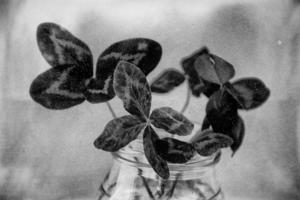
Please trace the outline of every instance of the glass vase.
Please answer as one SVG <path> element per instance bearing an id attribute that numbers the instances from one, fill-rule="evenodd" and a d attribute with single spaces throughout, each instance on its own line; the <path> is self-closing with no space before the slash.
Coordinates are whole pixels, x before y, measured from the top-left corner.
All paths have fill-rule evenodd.
<path id="1" fill-rule="evenodd" d="M 126 147 L 117 152 L 113 153 L 114 163 L 110 171 L 105 178 L 100 186 L 100 191 L 99 200 L 141 200 L 150 199 L 154 200 L 163 199 L 169 200 L 173 199 L 180 200 L 224 200 L 224 196 L 220 186 L 216 178 L 215 166 L 220 160 L 221 153 L 219 152 L 209 157 L 203 157 L 196 155 L 187 163 L 183 164 L 174 164 L 168 163 L 170 174 L 169 179 L 165 180 L 161 179 L 154 171 L 148 163 L 144 155 L 143 150 L 142 140 L 138 139 Z"/>

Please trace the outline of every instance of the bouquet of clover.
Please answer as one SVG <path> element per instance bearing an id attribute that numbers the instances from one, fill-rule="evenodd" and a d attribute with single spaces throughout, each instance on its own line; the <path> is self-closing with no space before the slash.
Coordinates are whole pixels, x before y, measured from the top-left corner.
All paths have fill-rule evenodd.
<path id="1" fill-rule="evenodd" d="M 244 124 L 238 113 L 239 109 L 248 110 L 259 106 L 266 101 L 270 94 L 269 90 L 258 78 L 246 78 L 233 82 L 229 82 L 234 75 L 234 69 L 231 64 L 219 57 L 210 53 L 207 48 L 203 48 L 197 52 L 183 59 L 182 64 L 185 75 L 175 69 L 167 69 L 149 86 L 146 77 L 156 66 L 161 58 L 162 50 L 160 44 L 153 40 L 145 38 L 136 38 L 120 41 L 109 46 L 99 57 L 94 71 L 92 53 L 87 45 L 61 26 L 53 23 L 41 23 L 37 30 L 37 40 L 39 48 L 43 56 L 52 67 L 33 80 L 30 89 L 30 94 L 34 101 L 48 109 L 61 110 L 80 104 L 86 100 L 91 103 L 99 103 L 106 102 L 114 117 L 105 127 L 102 133 L 94 142 L 95 147 L 107 151 L 114 152 L 124 147 L 141 135 L 143 139 L 144 153 L 149 163 L 156 173 L 165 181 L 170 176 L 168 163 L 187 163 L 194 155 L 209 156 L 223 148 L 230 146 L 234 154 L 242 143 L 245 130 Z M 156 108 L 150 114 L 152 97 L 151 92 L 166 93 L 182 83 L 188 78 L 188 87 L 187 98 L 184 108 L 179 112 L 169 107 Z M 185 136 L 191 133 L 194 127 L 193 123 L 183 115 L 188 105 L 191 94 L 198 97 L 203 93 L 209 98 L 206 108 L 206 116 L 203 121 L 202 129 L 197 131 L 189 142 L 180 141 L 180 136 Z M 123 102 L 125 110 L 131 115 L 116 117 L 108 101 L 115 97 L 116 94 Z M 162 137 L 155 132 L 159 128 L 169 133 L 171 137 Z M 171 135 L 177 135 L 176 139 Z"/>

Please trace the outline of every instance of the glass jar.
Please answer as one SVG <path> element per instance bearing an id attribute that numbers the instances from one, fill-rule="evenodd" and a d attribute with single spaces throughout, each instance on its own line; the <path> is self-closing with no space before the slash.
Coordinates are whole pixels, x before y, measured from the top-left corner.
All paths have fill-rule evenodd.
<path id="1" fill-rule="evenodd" d="M 161 179 L 154 171 L 148 163 L 144 155 L 143 150 L 142 140 L 138 139 L 123 149 L 113 154 L 114 158 L 114 164 L 110 172 L 105 178 L 100 187 L 100 193 L 99 200 L 103 200 L 107 199 L 114 200 L 136 200 L 155 199 L 202 200 L 223 200 L 224 196 L 220 186 L 216 178 L 215 166 L 220 160 L 221 153 L 219 152 L 209 157 L 203 157 L 196 155 L 187 163 L 183 164 L 174 164 L 168 163 L 170 172 L 170 176 L 168 180 Z"/>

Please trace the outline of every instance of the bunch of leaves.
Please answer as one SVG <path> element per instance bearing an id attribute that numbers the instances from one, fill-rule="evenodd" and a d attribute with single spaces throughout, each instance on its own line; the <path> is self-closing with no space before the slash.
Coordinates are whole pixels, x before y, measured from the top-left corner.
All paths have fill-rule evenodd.
<path id="1" fill-rule="evenodd" d="M 125 146 L 137 138 L 139 134 L 143 134 L 143 143 L 145 155 L 149 163 L 157 174 L 164 179 L 169 178 L 169 171 L 167 161 L 175 163 L 184 163 L 194 156 L 195 151 L 204 156 L 210 155 L 222 147 L 226 147 L 232 143 L 231 139 L 225 135 L 213 133 L 209 133 L 202 135 L 194 140 L 192 144 L 175 139 L 171 137 L 160 139 L 154 128 L 162 129 L 171 134 L 180 136 L 184 136 L 190 134 L 195 126 L 185 116 L 169 107 L 163 107 L 155 109 L 150 113 L 152 97 L 150 87 L 143 72 L 136 66 L 130 63 L 121 60 L 115 69 L 113 86 L 117 95 L 123 102 L 124 107 L 130 114 L 111 120 L 105 127 L 103 131 L 94 143 L 95 147 L 107 151 L 114 152 Z"/>
<path id="2" fill-rule="evenodd" d="M 188 80 L 189 88 L 194 96 L 199 97 L 202 93 L 209 98 L 206 108 L 206 116 L 203 121 L 202 130 L 212 128 L 214 132 L 222 133 L 232 138 L 233 142 L 231 146 L 233 154 L 238 150 L 242 143 L 245 132 L 245 128 L 243 120 L 238 114 L 238 110 L 248 110 L 256 108 L 263 104 L 267 100 L 270 95 L 270 91 L 260 79 L 252 77 L 244 78 L 238 80 L 231 83 L 230 80 L 234 77 L 235 73 L 234 66 L 222 58 L 210 53 L 208 49 L 205 47 L 183 59 L 181 63 L 185 73 L 183 74 L 180 72 L 173 69 L 167 69 L 152 83 L 151 88 L 153 92 L 162 93 L 166 93 L 183 83 L 186 78 Z"/>
<path id="3" fill-rule="evenodd" d="M 109 101 L 116 95 L 123 101 L 125 109 L 131 114 L 111 120 L 106 126 L 103 132 L 94 143 L 96 147 L 108 151 L 117 151 L 138 137 L 139 134 L 143 134 L 143 139 L 145 155 L 153 169 L 164 179 L 168 178 L 169 174 L 167 162 L 176 163 L 184 163 L 191 159 L 196 152 L 203 156 L 209 156 L 222 148 L 230 146 L 234 154 L 242 143 L 245 131 L 244 122 L 238 114 L 238 110 L 248 110 L 258 107 L 268 99 L 270 92 L 261 80 L 254 78 L 246 78 L 230 83 L 235 73 L 233 66 L 223 59 L 211 53 L 205 47 L 185 58 L 181 62 L 185 74 L 173 69 L 167 69 L 149 86 L 146 77 L 157 65 L 161 57 L 162 49 L 158 42 L 145 38 L 136 38 L 124 40 L 114 43 L 101 53 L 97 61 L 95 73 L 93 67 L 93 59 L 92 54 L 88 46 L 64 28 L 54 23 L 42 23 L 37 30 L 37 38 L 38 46 L 43 56 L 52 67 L 35 78 L 30 87 L 30 94 L 34 101 L 49 109 L 66 109 L 79 104 L 86 100 L 91 103 L 99 103 Z M 178 140 L 172 137 L 159 138 L 154 128 L 163 129 L 171 134 L 181 136 L 190 134 L 194 126 L 184 115 L 168 107 L 155 108 L 150 115 L 151 103 L 151 92 L 167 93 L 183 83 L 187 79 L 192 95 L 199 97 L 202 93 L 209 98 L 206 108 L 206 116 L 203 121 L 202 130 L 198 132 L 189 143 Z"/>
<path id="4" fill-rule="evenodd" d="M 159 43 L 150 39 L 144 38 L 134 38 L 120 41 L 113 44 L 103 51 L 98 58 L 95 73 L 93 69 L 93 57 L 90 49 L 87 45 L 72 34 L 67 30 L 59 25 L 52 23 L 41 23 L 37 29 L 37 40 L 38 46 L 45 60 L 50 64 L 52 68 L 38 75 L 32 83 L 30 89 L 30 94 L 34 101 L 49 109 L 65 109 L 80 104 L 86 100 L 91 103 L 96 103 L 105 102 L 111 100 L 115 95 L 112 84 L 113 80 L 113 73 L 116 66 L 121 59 L 132 63 L 136 65 L 147 75 L 156 67 L 161 57 L 162 49 Z"/>

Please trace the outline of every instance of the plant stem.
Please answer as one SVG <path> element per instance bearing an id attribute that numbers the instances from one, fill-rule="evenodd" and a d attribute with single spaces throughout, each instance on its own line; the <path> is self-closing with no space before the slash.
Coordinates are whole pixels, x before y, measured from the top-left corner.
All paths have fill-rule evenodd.
<path id="1" fill-rule="evenodd" d="M 177 174 L 176 177 L 176 178 L 173 184 L 171 189 L 169 191 L 167 195 L 169 197 L 167 199 L 169 200 L 173 195 L 174 192 L 178 181 L 180 176 L 181 176 L 181 174 Z"/>
<path id="2" fill-rule="evenodd" d="M 110 103 L 107 101 L 106 104 L 109 109 L 109 110 L 112 115 L 114 119 L 117 118 L 117 117 Z"/>
<path id="3" fill-rule="evenodd" d="M 208 200 L 212 200 L 216 197 L 221 193 L 221 187 L 213 196 L 208 199 Z"/>
<path id="4" fill-rule="evenodd" d="M 199 188 L 195 186 L 195 181 L 191 181 L 193 180 L 189 181 L 186 181 L 187 186 L 195 193 L 201 198 L 205 198 L 205 196 Z"/>
<path id="5" fill-rule="evenodd" d="M 189 85 L 187 82 L 187 93 L 185 102 L 180 112 L 182 114 L 185 112 L 190 102 L 191 92 L 190 87 L 189 89 Z"/>
<path id="6" fill-rule="evenodd" d="M 200 180 L 199 179 L 199 184 L 204 186 L 207 187 L 210 192 L 213 193 L 215 192 L 213 188 L 207 183 L 203 182 Z M 218 192 L 217 191 L 217 193 L 218 193 Z M 215 196 L 215 195 L 214 194 L 214 196 Z"/>
<path id="7" fill-rule="evenodd" d="M 156 197 L 160 198 L 164 195 L 167 182 L 167 180 L 164 180 L 160 178 L 158 178 L 158 184 L 155 196 L 158 196 Z"/>
<path id="8" fill-rule="evenodd" d="M 149 184 L 148 186 L 147 180 L 143 177 L 142 170 L 143 169 L 138 168 L 138 174 L 142 179 L 142 181 L 145 187 L 147 192 L 150 197 L 150 198 L 154 200 L 155 198 L 151 190 Z M 138 158 L 136 157 L 134 157 L 135 161 L 138 162 L 139 162 Z"/>
<path id="9" fill-rule="evenodd" d="M 104 183 L 108 180 L 109 174 L 108 172 L 104 179 L 99 188 L 99 189 L 101 192 L 101 193 L 98 198 L 98 200 L 102 200 L 103 197 L 106 196 L 110 197 L 110 194 L 107 193 L 103 186 Z"/>
<path id="10" fill-rule="evenodd" d="M 111 183 L 110 185 L 109 180 L 111 174 L 111 170 L 110 172 L 108 172 L 101 184 L 99 188 L 99 190 L 101 193 L 98 198 L 98 200 L 102 200 L 105 196 L 110 197 L 111 197 L 111 192 L 116 185 L 116 182 Z"/>
<path id="11" fill-rule="evenodd" d="M 139 169 L 138 168 L 141 177 L 142 177 L 142 180 L 145 187 L 147 191 L 149 196 L 150 196 L 151 199 L 155 199 L 155 198 L 148 184 L 147 185 L 147 180 L 142 176 L 141 172 L 143 170 Z"/>

